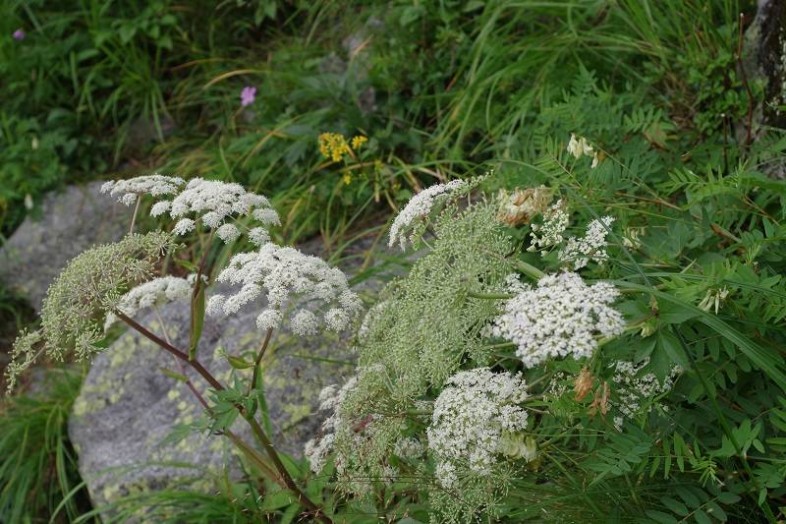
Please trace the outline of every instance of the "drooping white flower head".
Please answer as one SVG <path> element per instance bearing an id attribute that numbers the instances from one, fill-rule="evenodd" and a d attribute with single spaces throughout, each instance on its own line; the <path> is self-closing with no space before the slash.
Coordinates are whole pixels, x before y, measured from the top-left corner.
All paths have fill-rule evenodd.
<path id="1" fill-rule="evenodd" d="M 109 181 L 104 183 L 100 189 L 101 193 L 108 193 L 126 205 L 134 204 L 139 196 L 146 194 L 156 197 L 173 194 L 177 193 L 185 182 L 182 178 L 155 174 L 153 175 L 145 175 L 126 180 Z"/>
<path id="2" fill-rule="evenodd" d="M 522 432 L 527 426 L 527 413 L 520 405 L 527 397 L 525 381 L 520 374 L 494 373 L 487 367 L 457 373 L 448 380 L 446 386 L 435 401 L 431 423 L 427 431 L 428 447 L 435 455 L 437 479 L 442 486 L 449 489 L 455 485 L 457 467 L 469 470 L 481 476 L 492 474 L 494 464 L 511 448 L 506 442 L 509 436 Z"/>
<path id="3" fill-rule="evenodd" d="M 406 249 L 407 242 L 414 244 L 420 226 L 424 226 L 424 220 L 431 212 L 436 203 L 441 200 L 447 200 L 456 193 L 460 194 L 468 188 L 468 182 L 461 180 L 454 180 L 446 184 L 438 184 L 430 187 L 413 196 L 405 207 L 396 217 L 391 227 L 389 239 L 389 248 L 398 243 L 402 249 Z"/>
<path id="4" fill-rule="evenodd" d="M 535 367 L 550 358 L 562 358 L 570 355 L 577 359 L 591 356 L 597 347 L 596 336 L 614 336 L 622 333 L 625 323 L 621 314 L 610 306 L 620 293 L 611 283 L 601 282 L 588 286 L 577 273 L 566 272 L 542 277 L 535 288 L 530 286 L 505 303 L 503 313 L 493 321 L 490 331 L 492 335 L 511 341 L 517 345 L 516 354 L 527 368 Z"/>
<path id="5" fill-rule="evenodd" d="M 584 155 L 591 156 L 594 151 L 592 147 L 584 137 L 578 137 L 572 132 L 567 148 L 568 152 L 577 159 Z"/>
<path id="6" fill-rule="evenodd" d="M 147 308 L 190 297 L 193 289 L 196 275 L 193 275 L 187 279 L 170 276 L 159 277 L 135 287 L 123 295 L 117 303 L 116 308 L 127 316 L 132 317 L 142 310 Z M 104 326 L 105 331 L 118 320 L 113 313 L 109 313 L 106 318 Z"/>
<path id="7" fill-rule="evenodd" d="M 563 248 L 558 253 L 558 257 L 561 262 L 572 263 L 574 271 L 587 266 L 590 260 L 600 263 L 604 262 L 608 259 L 606 237 L 615 218 L 610 216 L 606 216 L 599 219 L 593 220 L 588 226 L 585 236 L 581 238 L 570 237 Z"/>
<path id="8" fill-rule="evenodd" d="M 359 297 L 349 289 L 346 276 L 341 270 L 331 267 L 322 259 L 304 254 L 293 248 L 278 246 L 270 243 L 262 246 L 256 253 L 240 253 L 232 257 L 227 266 L 217 277 L 216 281 L 241 286 L 235 294 L 229 295 L 216 294 L 208 300 L 207 310 L 211 315 L 236 313 L 242 307 L 264 294 L 268 305 L 257 317 L 257 324 L 261 330 L 278 327 L 283 319 L 282 312 L 290 302 L 296 301 L 299 307 L 290 320 L 291 329 L 297 334 L 313 334 L 322 326 L 337 332 L 345 329 L 361 310 L 362 306 Z"/>

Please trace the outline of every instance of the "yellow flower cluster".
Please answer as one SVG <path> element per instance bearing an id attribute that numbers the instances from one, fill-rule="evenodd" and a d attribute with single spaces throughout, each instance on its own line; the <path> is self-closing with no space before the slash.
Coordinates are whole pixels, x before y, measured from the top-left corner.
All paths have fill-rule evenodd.
<path id="1" fill-rule="evenodd" d="M 319 136 L 319 149 L 324 158 L 330 159 L 334 162 L 340 162 L 345 155 L 352 155 L 353 150 L 358 150 L 362 145 L 368 141 L 367 137 L 360 135 L 353 137 L 349 144 L 345 137 L 339 133 L 324 133 Z"/>

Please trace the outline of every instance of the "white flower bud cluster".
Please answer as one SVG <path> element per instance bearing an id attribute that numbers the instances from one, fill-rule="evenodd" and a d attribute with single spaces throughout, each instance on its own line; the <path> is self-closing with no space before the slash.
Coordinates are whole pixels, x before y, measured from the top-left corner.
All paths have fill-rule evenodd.
<path id="1" fill-rule="evenodd" d="M 457 479 L 457 469 L 468 469 L 479 476 L 489 476 L 500 456 L 507 452 L 506 437 L 523 431 L 527 426 L 527 413 L 520 405 L 527 397 L 525 381 L 520 374 L 494 373 L 488 368 L 478 368 L 454 374 L 447 382 L 446 386 L 435 401 L 431 424 L 427 430 L 428 446 L 436 458 L 436 474 L 439 484 L 448 490 L 456 486 Z"/>
<path id="2" fill-rule="evenodd" d="M 446 184 L 438 184 L 430 187 L 413 196 L 405 207 L 396 217 L 391 227 L 388 246 L 391 247 L 397 243 L 401 246 L 402 250 L 406 249 L 407 243 L 414 244 L 416 239 L 417 226 L 416 222 L 424 220 L 431 212 L 437 200 L 446 200 L 455 193 L 468 187 L 468 182 L 461 180 L 454 180 Z"/>
<path id="3" fill-rule="evenodd" d="M 310 468 L 314 473 L 318 473 L 323 469 L 329 455 L 333 448 L 337 430 L 346 425 L 341 413 L 340 409 L 348 394 L 354 390 L 358 383 L 358 375 L 349 379 L 340 389 L 335 384 L 323 388 L 319 395 L 320 411 L 327 411 L 332 413 L 325 420 L 321 427 L 322 434 L 321 438 L 314 438 L 307 441 L 304 447 L 304 456 L 309 462 Z"/>
<path id="4" fill-rule="evenodd" d="M 160 196 L 174 194 L 178 192 L 185 181 L 180 178 L 156 174 L 141 176 L 126 180 L 107 181 L 100 188 L 101 193 L 108 193 L 127 206 L 135 203 L 138 197 L 145 194 L 149 194 L 153 196 Z"/>
<path id="5" fill-rule="evenodd" d="M 543 213 L 543 224 L 532 224 L 531 240 L 531 245 L 527 251 L 533 251 L 540 250 L 545 254 L 549 248 L 561 244 L 564 240 L 563 234 L 568 226 L 569 222 L 569 215 L 567 211 L 565 203 L 560 199 Z"/>
<path id="6" fill-rule="evenodd" d="M 115 308 L 127 316 L 132 317 L 142 310 L 154 306 L 162 305 L 166 303 L 189 298 L 193 290 L 196 275 L 192 275 L 187 279 L 170 276 L 156 278 L 135 287 L 123 295 L 116 304 Z M 105 331 L 118 320 L 114 313 L 109 312 L 106 318 L 104 327 Z"/>
<path id="7" fill-rule="evenodd" d="M 649 363 L 649 359 L 645 359 L 639 366 L 627 361 L 618 361 L 612 364 L 614 372 L 613 380 L 615 384 L 616 398 L 611 405 L 619 412 L 614 418 L 614 424 L 617 430 L 621 431 L 625 418 L 631 418 L 639 414 L 651 411 L 655 405 L 654 398 L 671 390 L 675 379 L 682 371 L 679 366 L 673 366 L 669 374 L 664 378 L 663 382 L 659 381 L 654 373 L 640 373 Z"/>
<path id="8" fill-rule="evenodd" d="M 587 228 L 587 231 L 584 237 L 578 239 L 574 237 L 568 238 L 566 244 L 558 253 L 558 257 L 561 262 L 573 263 L 573 270 L 577 270 L 587 266 L 590 260 L 603 264 L 608 259 L 608 255 L 606 251 L 606 237 L 611 225 L 615 219 L 609 215 L 604 217 L 591 221 Z"/>
<path id="9" fill-rule="evenodd" d="M 527 368 L 535 367 L 550 358 L 560 358 L 570 355 L 577 359 L 591 356 L 597 347 L 596 336 L 610 337 L 622 333 L 625 323 L 621 314 L 609 306 L 617 297 L 619 293 L 614 286 L 606 282 L 600 282 L 588 286 L 577 273 L 566 272 L 558 274 L 547 275 L 540 279 L 536 288 L 529 287 L 505 303 L 504 312 L 494 320 L 491 329 L 491 335 L 509 340 L 517 345 L 516 353 Z"/>
<path id="10" fill-rule="evenodd" d="M 217 281 L 241 286 L 240 290 L 232 295 L 217 294 L 208 299 L 207 312 L 212 315 L 236 313 L 242 307 L 258 298 L 266 290 L 267 307 L 258 315 L 256 322 L 259 329 L 264 330 L 279 327 L 283 319 L 282 311 L 293 298 L 297 297 L 301 306 L 291 318 L 290 323 L 293 332 L 300 335 L 314 335 L 321 324 L 336 332 L 344 330 L 362 309 L 360 298 L 349 289 L 346 276 L 341 270 L 331 267 L 322 259 L 304 254 L 293 248 L 278 246 L 274 244 L 265 244 L 257 252 L 236 254 L 218 276 Z M 314 305 L 328 310 L 320 317 L 305 306 Z"/>

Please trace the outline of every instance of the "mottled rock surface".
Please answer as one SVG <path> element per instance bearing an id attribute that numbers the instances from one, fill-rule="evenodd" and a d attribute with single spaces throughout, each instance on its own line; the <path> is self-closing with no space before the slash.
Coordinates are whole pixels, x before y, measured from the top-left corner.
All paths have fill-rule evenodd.
<path id="1" fill-rule="evenodd" d="M 52 193 L 46 196 L 42 204 L 40 220 L 28 217 L 0 249 L 0 278 L 6 286 L 28 300 L 39 313 L 48 287 L 71 259 L 93 245 L 119 240 L 127 231 L 131 215 L 130 209 L 99 193 L 101 182 L 95 182 L 82 187 L 71 186 L 61 193 Z"/>

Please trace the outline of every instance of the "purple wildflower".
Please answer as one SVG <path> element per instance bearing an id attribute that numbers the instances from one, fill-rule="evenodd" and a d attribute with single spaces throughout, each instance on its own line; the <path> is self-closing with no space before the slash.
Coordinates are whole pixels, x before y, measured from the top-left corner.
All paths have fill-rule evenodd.
<path id="1" fill-rule="evenodd" d="M 21 41 L 25 39 L 26 35 L 25 31 L 21 28 L 20 28 L 15 31 L 14 31 L 12 35 L 14 39 L 14 40 Z"/>
<path id="2" fill-rule="evenodd" d="M 242 89 L 241 94 L 241 106 L 245 107 L 253 103 L 254 103 L 257 90 L 257 88 L 253 86 L 247 86 Z"/>

